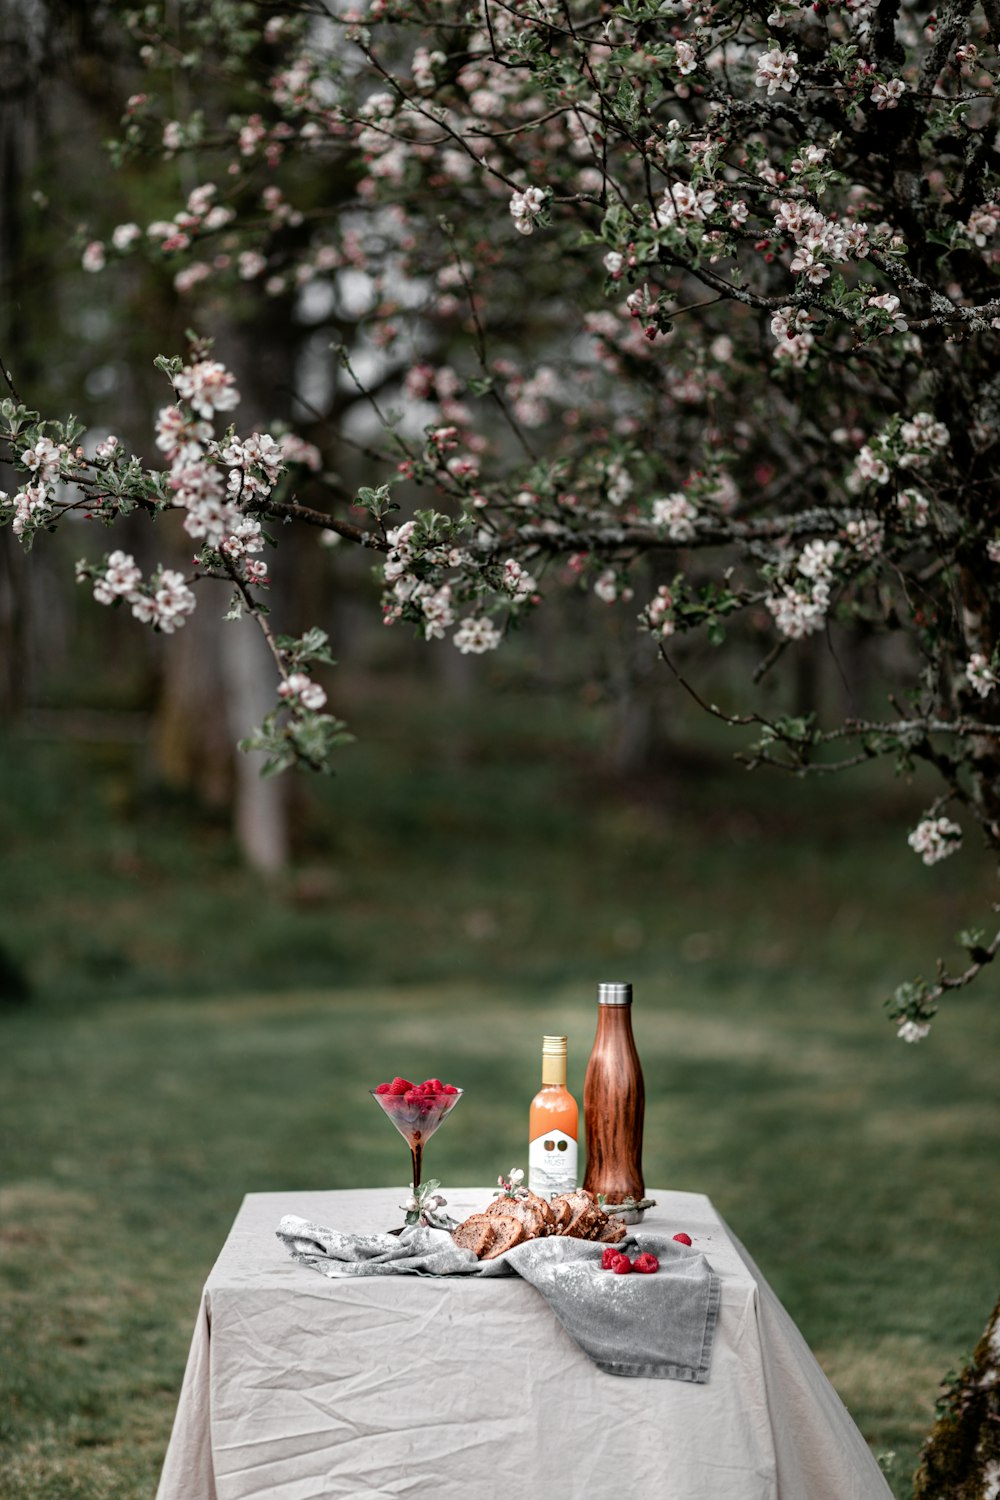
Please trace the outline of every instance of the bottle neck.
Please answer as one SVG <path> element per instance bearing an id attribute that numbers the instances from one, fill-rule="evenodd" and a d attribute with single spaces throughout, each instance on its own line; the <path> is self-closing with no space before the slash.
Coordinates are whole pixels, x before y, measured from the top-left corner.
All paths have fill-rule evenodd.
<path id="1" fill-rule="evenodd" d="M 565 1089 L 567 1076 L 567 1061 L 565 1055 L 559 1056 L 543 1054 L 542 1063 L 542 1087 L 560 1087 Z"/>
<path id="2" fill-rule="evenodd" d="M 597 1014 L 597 1028 L 599 1033 L 605 1031 L 616 1031 L 631 1034 L 632 1029 L 631 1012 L 631 1004 L 599 1004 Z"/>

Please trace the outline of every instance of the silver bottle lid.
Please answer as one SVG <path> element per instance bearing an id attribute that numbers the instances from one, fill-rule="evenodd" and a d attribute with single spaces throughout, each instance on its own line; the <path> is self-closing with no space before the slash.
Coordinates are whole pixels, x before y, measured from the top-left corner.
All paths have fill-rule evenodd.
<path id="1" fill-rule="evenodd" d="M 598 983 L 598 1004 L 602 1006 L 626 1006 L 632 1004 L 632 983 L 616 982 Z"/>

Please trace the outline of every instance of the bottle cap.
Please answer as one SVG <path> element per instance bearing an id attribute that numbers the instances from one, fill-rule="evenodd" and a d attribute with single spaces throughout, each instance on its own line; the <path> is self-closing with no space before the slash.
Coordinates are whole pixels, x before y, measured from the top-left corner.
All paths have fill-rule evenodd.
<path id="1" fill-rule="evenodd" d="M 626 1006 L 632 1004 L 632 983 L 618 982 L 606 982 L 598 984 L 598 1004 L 602 1006 Z"/>
<path id="2" fill-rule="evenodd" d="M 543 1039 L 542 1056 L 556 1056 L 565 1057 L 567 1053 L 567 1036 L 554 1036 L 544 1035 Z"/>

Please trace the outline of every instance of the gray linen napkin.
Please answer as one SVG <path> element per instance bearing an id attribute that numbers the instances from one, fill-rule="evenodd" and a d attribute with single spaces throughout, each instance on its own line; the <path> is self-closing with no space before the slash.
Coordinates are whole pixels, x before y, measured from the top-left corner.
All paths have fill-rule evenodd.
<path id="1" fill-rule="evenodd" d="M 475 1274 L 483 1277 L 517 1273 L 543 1296 L 565 1329 L 601 1370 L 616 1375 L 675 1379 L 695 1383 L 707 1383 L 720 1299 L 720 1281 L 702 1254 L 673 1241 L 650 1235 L 631 1235 L 621 1245 L 631 1254 L 649 1250 L 660 1260 L 660 1270 L 652 1275 L 620 1275 L 600 1269 L 604 1245 L 565 1237 L 544 1238 L 520 1244 L 493 1260 L 480 1262 L 469 1251 L 456 1246 L 448 1232 L 413 1226 L 398 1235 L 346 1235 L 288 1214 L 281 1220 L 276 1233 L 296 1259 L 332 1277 L 396 1274 Z"/>

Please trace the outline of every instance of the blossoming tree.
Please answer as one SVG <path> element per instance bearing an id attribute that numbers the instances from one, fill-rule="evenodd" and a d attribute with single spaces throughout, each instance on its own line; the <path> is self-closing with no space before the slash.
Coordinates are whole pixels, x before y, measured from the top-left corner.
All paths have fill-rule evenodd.
<path id="1" fill-rule="evenodd" d="M 76 510 L 111 529 L 132 510 L 177 518 L 195 552 L 189 571 L 164 566 L 145 577 L 121 546 L 77 569 L 96 599 L 167 635 L 179 629 L 213 580 L 262 628 L 274 658 L 276 706 L 249 741 L 276 771 L 296 763 L 324 770 L 344 732 L 312 670 L 328 656 L 323 632 L 275 633 L 265 608 L 278 522 L 294 521 L 370 550 L 382 571 L 384 620 L 466 654 L 500 651 L 509 632 L 560 588 L 584 589 L 629 617 L 688 690 L 686 637 L 754 642 L 760 680 L 809 637 L 833 630 L 895 637 L 899 684 L 869 716 L 831 723 L 816 715 L 768 715 L 752 701 L 703 707 L 752 733 L 751 762 L 823 774 L 874 760 L 932 766 L 940 788 L 909 840 L 927 865 L 946 859 L 971 829 L 1000 849 L 1000 373 L 1000 155 L 996 146 L 997 0 L 815 0 L 746 5 L 724 0 L 386 0 L 151 4 L 122 15 L 148 71 L 148 87 L 127 99 L 112 159 L 177 161 L 178 198 L 148 223 L 93 224 L 81 262 L 96 278 L 115 260 L 144 254 L 168 265 L 198 327 L 201 299 L 248 286 L 337 328 L 348 310 L 360 334 L 329 348 L 334 377 L 366 396 L 374 425 L 360 438 L 370 481 L 350 495 L 326 475 L 328 457 L 291 432 L 240 431 L 238 381 L 206 341 L 159 354 L 165 402 L 155 421 L 155 464 L 111 437 L 89 445 L 74 423 L 28 409 L 10 370 L 0 432 L 23 481 L 0 509 L 25 546 Z M 904 1040 L 923 1037 L 942 995 L 974 978 L 1000 948 L 1000 937 L 969 931 L 967 968 L 901 986 L 891 1007 Z M 182 74 L 191 108 L 178 118 L 168 82 Z"/>
<path id="2" fill-rule="evenodd" d="M 996 704 L 1000 513 L 997 506 L 1000 210 L 994 129 L 996 14 L 959 0 L 934 15 L 923 5 L 778 1 L 768 14 L 734 5 L 661 0 L 400 5 L 269 7 L 218 0 L 211 6 L 148 7 L 125 16 L 150 75 L 150 89 L 126 100 L 116 162 L 147 154 L 180 162 L 197 181 L 151 222 L 108 225 L 82 248 L 83 269 L 98 276 L 113 259 L 144 254 L 166 262 L 197 323 L 199 297 L 250 284 L 291 304 L 307 295 L 334 313 L 361 298 L 363 336 L 329 356 L 368 398 L 381 427 L 367 445 L 372 482 L 350 496 L 312 481 L 313 505 L 298 496 L 325 457 L 291 432 L 239 434 L 237 378 L 203 342 L 159 358 L 166 400 L 154 423 L 159 466 L 128 453 L 113 435 L 89 447 L 75 426 L 26 408 L 10 371 L 1 432 L 24 481 L 0 510 L 25 545 L 76 510 L 110 527 L 137 507 L 153 516 L 175 511 L 196 552 L 191 573 L 163 565 L 146 578 L 121 547 L 77 568 L 97 599 L 168 635 L 195 609 L 197 580 L 219 580 L 264 630 L 275 662 L 277 706 L 247 743 L 268 753 L 268 768 L 325 767 L 344 730 L 310 671 L 328 652 L 322 631 L 291 639 L 272 632 L 266 609 L 272 522 L 292 519 L 371 549 L 383 559 L 384 617 L 467 654 L 500 650 L 507 631 L 567 583 L 632 616 L 683 681 L 684 636 L 748 634 L 761 645 L 760 677 L 805 638 L 831 628 L 893 633 L 903 642 L 901 692 L 870 717 L 825 724 L 816 716 L 766 716 L 751 705 L 705 706 L 728 722 L 756 726 L 753 761 L 824 773 L 877 758 L 933 765 L 941 787 L 909 841 L 928 865 L 950 856 L 971 824 L 1000 848 L 1000 713 Z M 970 931 L 968 969 L 900 987 L 894 1007 L 905 1040 L 922 1037 L 943 993 L 976 975 L 1000 942 Z M 165 84 L 177 70 L 186 73 L 193 108 L 181 119 L 165 108 Z M 354 182 L 354 198 L 331 214 L 322 181 Z"/>

